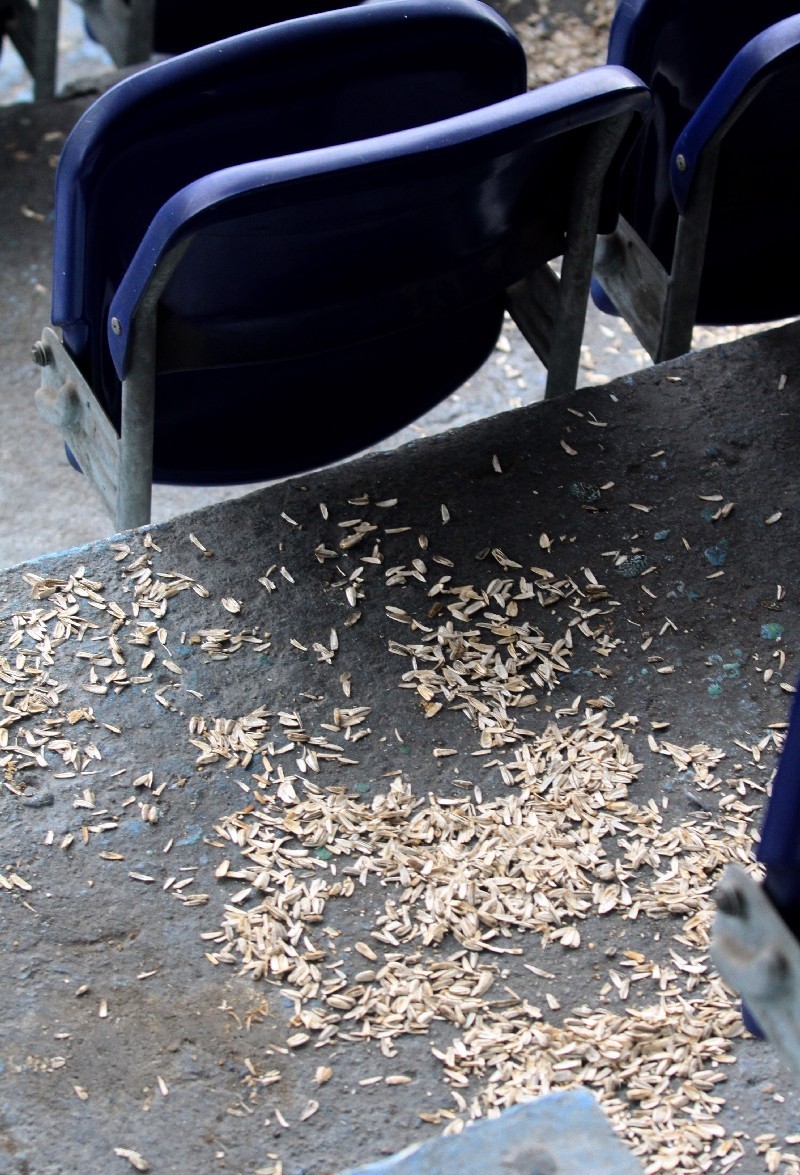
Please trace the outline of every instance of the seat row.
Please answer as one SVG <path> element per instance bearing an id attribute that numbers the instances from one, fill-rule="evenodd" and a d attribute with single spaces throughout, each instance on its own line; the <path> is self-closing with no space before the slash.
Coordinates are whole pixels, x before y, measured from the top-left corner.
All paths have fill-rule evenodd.
<path id="1" fill-rule="evenodd" d="M 611 31 L 608 64 L 529 92 L 521 43 L 504 19 L 479 0 L 369 0 L 359 5 L 284 20 L 177 54 L 128 77 L 100 97 L 80 119 L 64 146 L 56 178 L 52 322 L 34 349 L 44 377 L 37 399 L 122 529 L 148 522 L 152 480 L 200 484 L 265 480 L 319 467 L 376 444 L 458 388 L 489 357 L 508 311 L 547 368 L 548 396 L 574 389 L 589 291 L 606 310 L 623 314 L 656 361 L 689 350 L 694 323 L 761 322 L 797 314 L 794 273 L 800 18 L 769 2 L 758 8 L 714 0 L 621 0 Z"/>

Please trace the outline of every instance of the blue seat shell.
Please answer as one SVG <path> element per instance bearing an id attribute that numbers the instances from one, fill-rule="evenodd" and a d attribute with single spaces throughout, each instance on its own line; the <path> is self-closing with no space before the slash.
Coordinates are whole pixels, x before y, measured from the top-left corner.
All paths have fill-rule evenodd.
<path id="1" fill-rule="evenodd" d="M 795 273 L 800 254 L 796 212 L 800 175 L 800 161 L 793 130 L 800 118 L 800 20 L 794 0 L 769 0 L 757 5 L 705 0 L 622 0 L 615 14 L 609 40 L 608 61 L 632 69 L 650 86 L 653 96 L 653 115 L 623 171 L 619 210 L 668 271 L 672 263 L 679 217 L 688 211 L 699 166 L 715 168 L 696 321 L 705 324 L 736 324 L 771 321 L 800 312 Z"/>

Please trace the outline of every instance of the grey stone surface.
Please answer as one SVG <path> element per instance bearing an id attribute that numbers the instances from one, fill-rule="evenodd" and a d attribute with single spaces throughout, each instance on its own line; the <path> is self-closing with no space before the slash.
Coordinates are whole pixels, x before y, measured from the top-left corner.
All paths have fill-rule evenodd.
<path id="1" fill-rule="evenodd" d="M 240 883 L 217 875 L 227 850 L 214 832 L 223 816 L 251 802 L 253 781 L 246 770 L 196 765 L 189 716 L 296 710 L 312 728 L 343 703 L 341 674 L 349 674 L 352 705 L 369 705 L 371 735 L 355 745 L 357 766 L 327 769 L 319 781 L 376 796 L 399 769 L 418 793 L 452 794 L 453 764 L 490 799 L 507 789 L 475 763 L 473 732 L 461 714 L 444 710 L 431 724 L 399 681 L 405 665 L 388 648 L 406 632 L 385 611 L 398 604 L 427 624 L 428 583 L 387 588 L 383 566 L 366 568 L 361 621 L 345 629 L 349 610 L 333 584 L 359 566 L 359 547 L 321 565 L 313 549 L 340 541 L 339 519 L 361 516 L 375 523 L 385 565 L 409 565 L 427 534 L 430 552 L 450 558 L 456 583 L 482 582 L 499 571 L 485 550 L 580 578 L 585 567 L 609 582 L 619 608 L 604 620 L 613 648 L 598 679 L 592 649 L 577 650 L 569 675 L 526 719 L 537 730 L 577 695 L 609 698 L 615 713 L 640 715 L 639 728 L 625 735 L 644 767 L 631 791 L 638 805 L 652 803 L 672 822 L 716 810 L 719 793 L 698 791 L 646 745 L 650 720 L 668 719 L 673 743 L 721 746 L 734 764 L 784 716 L 800 638 L 797 590 L 800 327 L 794 324 L 550 403 L 526 407 L 174 519 L 128 539 L 130 557 L 103 541 L 0 572 L 0 649 L 6 658 L 20 655 L 14 619 L 48 603 L 33 599 L 31 575 L 64 582 L 81 567 L 126 617 L 116 636 L 131 674 L 141 662 L 132 636 L 135 559 L 150 560 L 154 576 L 180 571 L 209 593 L 179 592 L 160 621 L 165 646 L 148 681 L 103 696 L 86 692 L 90 668 L 78 653 L 107 647 L 110 616 L 78 598 L 78 610 L 101 628 L 54 648 L 49 674 L 60 692 L 44 714 L 8 728 L 12 740 L 92 704 L 93 722 L 70 736 L 100 753 L 77 774 L 54 762 L 19 773 L 16 789 L 0 789 L 0 864 L 31 888 L 0 888 L 0 1170 L 17 1174 L 129 1169 L 115 1148 L 137 1152 L 156 1173 L 275 1171 L 278 1156 L 284 1175 L 318 1175 L 388 1156 L 440 1132 L 419 1111 L 453 1104 L 430 1046 L 446 1047 L 453 1026 L 433 1023 L 430 1034 L 406 1037 L 391 1060 L 368 1044 L 286 1050 L 292 1006 L 279 989 L 209 962 L 204 953 Z M 544 1007 L 547 991 L 559 996 L 555 1021 L 592 998 L 627 1006 L 598 990 L 612 958 L 633 949 L 667 966 L 680 920 L 616 922 L 593 914 L 580 924 L 586 949 L 575 953 L 526 934 L 504 969 L 504 983 Z M 741 1037 L 724 1072 L 718 1121 L 744 1148 L 736 1169 L 746 1175 L 765 1170 L 753 1140 L 770 1132 L 779 1141 L 798 1132 L 798 1098 L 768 1046 Z M 388 894 L 377 884 L 331 914 L 339 965 L 346 966 Z M 211 626 L 268 630 L 272 649 L 216 661 L 201 654 L 190 635 Z M 157 826 L 142 821 L 134 779 L 151 769 L 163 785 Z M 615 575 L 612 554 L 640 549 L 656 570 L 645 579 Z M 187 909 L 163 886 L 183 874 L 209 899 Z M 334 664 L 319 661 L 312 648 L 335 626 L 341 635 Z M 248 1063 L 282 1070 L 277 1085 L 248 1084 Z M 569 489 L 576 482 L 607 487 L 593 510 Z M 700 495 L 718 495 L 736 507 L 719 525 Z M 268 594 L 259 580 L 273 564 L 291 572 Z M 727 562 L 715 569 L 705 553 L 725 541 Z M 375 503 L 394 498 L 394 532 Z M 330 1064 L 334 1077 L 321 1087 L 313 1078 L 317 1065 Z M 371 1080 L 394 1072 L 411 1078 L 401 1087 Z M 770 756 L 747 772 L 766 783 Z M 455 759 L 432 757 L 433 746 L 452 747 Z M 235 620 L 220 601 L 232 597 L 241 605 Z M 166 655 L 180 663 L 180 677 L 162 663 Z M 553 977 L 538 980 L 526 962 Z"/>

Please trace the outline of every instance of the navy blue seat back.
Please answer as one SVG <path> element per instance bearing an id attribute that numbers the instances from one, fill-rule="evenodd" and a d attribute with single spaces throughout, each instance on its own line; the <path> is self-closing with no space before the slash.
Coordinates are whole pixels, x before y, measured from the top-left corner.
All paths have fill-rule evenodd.
<path id="1" fill-rule="evenodd" d="M 152 257 L 185 234 L 193 240 L 160 300 L 155 464 L 162 478 L 203 482 L 289 474 L 351 454 L 407 424 L 462 384 L 490 354 L 500 331 L 508 287 L 564 252 L 568 211 L 582 149 L 593 122 L 583 123 L 579 110 L 554 107 L 547 126 L 546 94 L 540 91 L 432 125 L 342 147 L 233 169 L 203 179 L 176 195 L 159 214 L 110 308 L 112 317 L 129 324 Z M 123 335 L 109 334 L 110 353 L 123 377 L 130 354 Z M 596 119 L 605 96 L 610 114 L 620 94 L 600 89 L 586 105 Z M 220 433 L 220 379 L 225 385 L 225 436 Z M 576 99 L 590 95 L 573 81 Z"/>
<path id="2" fill-rule="evenodd" d="M 795 129 L 800 119 L 800 81 L 794 71 L 786 71 L 759 94 L 726 136 L 721 149 L 697 315 L 697 322 L 726 324 L 768 321 L 796 313 L 800 307 L 796 278 L 800 239 L 796 226 L 800 165 Z M 666 268 L 670 267 L 678 218 L 675 190 L 675 145 L 679 136 L 738 52 L 770 26 L 798 12 L 796 0 L 765 0 L 757 5 L 730 0 L 622 0 L 615 14 L 609 41 L 608 61 L 634 70 L 652 89 L 654 114 L 623 172 L 619 209 Z"/>

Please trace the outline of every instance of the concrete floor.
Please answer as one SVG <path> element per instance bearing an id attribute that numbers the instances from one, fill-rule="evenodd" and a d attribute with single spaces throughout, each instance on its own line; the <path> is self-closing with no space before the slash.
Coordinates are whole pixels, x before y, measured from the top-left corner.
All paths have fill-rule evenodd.
<path id="1" fill-rule="evenodd" d="M 0 807 L 0 1171 L 20 1175 L 148 1169 L 159 1174 L 328 1175 L 429 1137 L 494 1098 L 580 1082 L 600 1094 L 624 1141 L 650 1171 L 796 1173 L 800 1107 L 791 1078 L 768 1045 L 743 1035 L 736 998 L 722 991 L 702 947 L 714 889 L 726 860 L 748 860 L 799 660 L 800 620 L 797 585 L 800 326 L 795 324 L 544 404 L 518 408 L 394 451 L 271 487 L 112 544 L 103 542 L 0 572 L 0 665 L 3 677 Z M 413 831 L 427 804 L 485 820 L 496 804 L 527 804 L 526 891 L 546 902 L 534 925 L 489 930 L 468 967 L 487 968 L 486 1031 L 517 1009 L 514 1064 L 497 1055 L 482 1069 L 480 1040 L 441 1011 L 426 1032 L 406 1031 L 386 1055 L 331 998 L 293 995 L 295 985 L 240 973 L 235 934 L 226 953 L 221 925 L 260 915 L 261 900 L 354 875 L 354 889 L 307 916 L 303 956 L 370 999 L 391 960 L 442 968 L 462 940 L 386 939 L 384 918 L 422 917 L 392 865 L 398 850 L 426 877 L 428 841 Z M 480 671 L 471 687 L 493 715 L 500 671 L 539 628 L 547 643 L 567 632 L 565 672 L 507 717 L 518 733 L 490 751 L 452 694 L 431 714 L 421 680 L 437 649 L 450 650 L 453 689 L 473 665 L 470 641 L 480 638 Z M 617 756 L 602 777 L 591 775 L 591 753 L 571 744 L 521 781 L 500 771 L 583 721 L 612 723 Z M 258 750 L 247 762 L 237 742 L 208 757 L 197 731 L 233 732 L 250 715 Z M 371 813 L 385 812 L 391 780 L 420 804 L 367 843 Z M 291 729 L 346 750 L 306 777 Z M 343 741 L 343 707 L 369 707 L 363 740 Z M 547 910 L 573 892 L 581 900 L 557 927 L 580 938 L 558 942 Z M 333 819 L 345 797 L 361 812 L 357 847 L 341 844 L 350 823 Z M 262 827 L 274 847 L 242 851 L 237 829 Z M 341 535 L 356 515 L 374 530 L 352 551 Z M 486 875 L 512 879 L 493 851 Z M 621 897 L 606 908 L 607 879 L 618 877 Z M 477 902 L 469 885 L 444 911 Z M 697 772 L 667 748 L 692 748 Z M 556 762 L 576 764 L 568 790 Z M 458 822 L 451 842 L 472 851 Z M 600 1025 L 586 1049 L 587 1015 Z M 255 957 L 270 958 L 273 929 Z M 325 832 L 314 813 L 328 802 Z M 320 563 L 320 543 L 337 555 Z"/>

